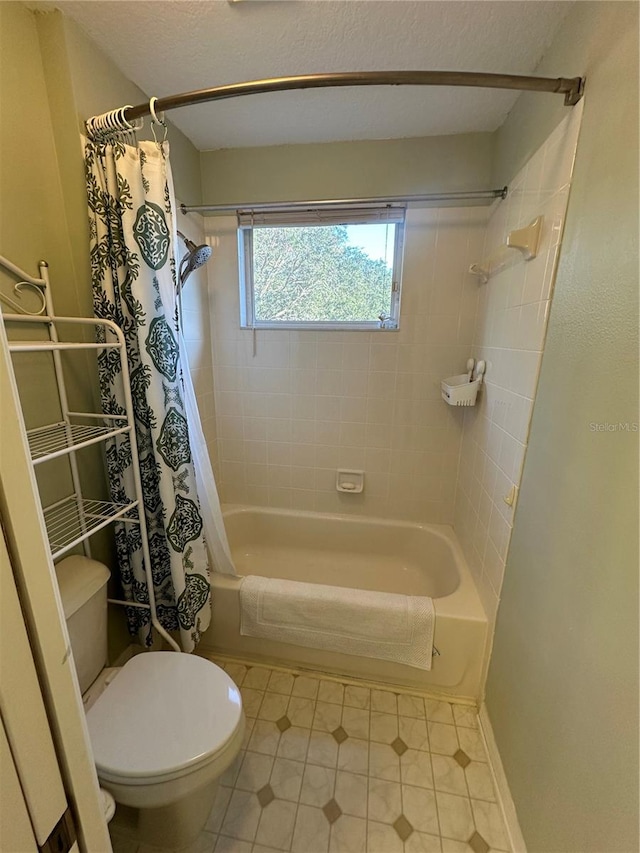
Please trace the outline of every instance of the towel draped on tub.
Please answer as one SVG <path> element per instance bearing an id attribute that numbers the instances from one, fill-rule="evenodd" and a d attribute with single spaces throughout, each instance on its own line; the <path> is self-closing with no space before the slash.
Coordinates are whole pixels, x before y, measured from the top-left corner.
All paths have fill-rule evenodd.
<path id="1" fill-rule="evenodd" d="M 391 661 L 425 670 L 431 670 L 434 623 L 433 599 L 423 596 L 410 596 L 247 575 L 243 580 L 240 589 L 241 617 L 241 634 L 301 646 Z"/>

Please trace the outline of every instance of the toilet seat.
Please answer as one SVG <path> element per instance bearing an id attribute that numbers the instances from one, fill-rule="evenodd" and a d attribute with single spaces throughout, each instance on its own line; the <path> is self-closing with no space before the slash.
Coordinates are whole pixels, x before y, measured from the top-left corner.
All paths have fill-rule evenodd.
<path id="1" fill-rule="evenodd" d="M 214 760 L 230 743 L 243 723 L 242 704 L 239 689 L 225 672 L 213 663 L 197 656 L 168 652 L 151 652 L 138 655 L 128 661 L 86 714 L 98 775 L 102 780 L 129 785 L 159 783 L 191 773 Z"/>

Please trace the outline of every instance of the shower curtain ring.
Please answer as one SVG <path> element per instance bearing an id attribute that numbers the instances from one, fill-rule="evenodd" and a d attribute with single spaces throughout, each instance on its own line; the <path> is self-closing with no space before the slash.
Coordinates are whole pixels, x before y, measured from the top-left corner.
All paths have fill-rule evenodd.
<path id="1" fill-rule="evenodd" d="M 151 97 L 149 103 L 149 107 L 152 118 L 155 124 L 160 124 L 165 126 L 164 113 L 162 114 L 162 118 L 159 118 L 156 112 L 155 105 L 158 100 L 158 97 Z"/>
<path id="2" fill-rule="evenodd" d="M 156 112 L 155 105 L 158 99 L 157 97 L 151 97 L 149 103 L 149 108 L 152 119 L 151 128 L 156 144 L 160 144 L 156 136 L 155 129 L 155 125 L 159 125 L 163 127 L 163 137 L 162 142 L 166 141 L 168 132 L 167 124 L 163 112 L 159 118 Z"/>
<path id="3" fill-rule="evenodd" d="M 141 117 L 137 120 L 130 121 L 126 116 L 126 111 L 132 108 L 132 104 L 127 104 L 120 108 L 119 113 L 121 129 L 124 131 L 132 133 L 141 129 L 144 125 L 144 119 Z"/>

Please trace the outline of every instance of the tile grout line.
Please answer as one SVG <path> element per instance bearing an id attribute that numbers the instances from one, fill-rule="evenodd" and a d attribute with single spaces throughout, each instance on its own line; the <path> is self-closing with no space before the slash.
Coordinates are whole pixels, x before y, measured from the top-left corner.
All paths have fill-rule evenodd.
<path id="1" fill-rule="evenodd" d="M 303 769 L 301 782 L 297 800 L 293 826 L 291 838 L 291 842 L 289 846 L 289 850 L 292 849 L 294 840 L 302 793 L 307 764 L 307 759 L 311 736 L 309 736 L 305 752 L 303 763 Z M 293 696 L 293 688 L 295 685 L 295 675 L 294 678 L 289 701 Z M 311 724 L 313 724 L 313 719 L 315 716 L 315 711 L 316 705 L 314 702 L 313 714 Z M 288 711 L 289 702 L 287 706 Z M 282 733 L 280 739 L 282 738 Z"/>
<path id="2" fill-rule="evenodd" d="M 479 832 L 476 821 L 470 794 L 470 790 L 468 784 L 466 772 L 466 767 L 462 768 L 463 772 L 464 782 L 470 809 L 472 821 L 474 828 L 474 832 Z M 454 715 L 454 723 L 456 735 L 456 739 L 458 744 L 458 749 L 462 750 L 462 746 L 460 740 L 459 732 L 459 728 L 457 724 Z M 468 844 L 468 840 L 464 843 Z M 469 765 L 467 763 L 467 768 Z"/>
<path id="3" fill-rule="evenodd" d="M 369 799 L 371 775 L 370 770 L 370 755 L 371 733 L 371 690 L 369 690 L 369 705 L 367 713 L 368 722 L 367 733 L 368 731 L 367 742 L 367 781 L 366 790 L 365 813 L 365 850 L 369 851 Z"/>
<path id="4" fill-rule="evenodd" d="M 432 773 L 433 793 L 435 812 L 438 831 L 438 835 L 440 839 L 440 846 L 442 850 L 442 835 L 440 817 L 437 799 L 436 786 L 436 780 L 433 762 L 433 753 L 431 747 L 431 736 L 429 730 L 429 719 L 427 713 L 426 700 L 423 700 L 425 708 L 425 722 L 427 733 L 427 743 L 429 750 L 429 759 Z"/>
<path id="5" fill-rule="evenodd" d="M 318 678 L 318 689 L 314 700 L 312 717 L 309 729 L 310 732 L 305 751 L 303 775 L 303 783 L 308 761 L 308 756 L 311 743 L 311 734 L 313 730 L 313 723 L 315 716 L 317 705 L 317 698 L 320 688 L 320 681 Z M 296 810 L 296 822 L 300 803 L 300 799 L 302 792 L 302 782 L 301 784 L 300 796 L 298 802 L 298 806 Z M 292 687 L 292 697 L 293 695 L 293 690 L 297 676 L 294 675 L 294 681 Z M 295 831 L 295 823 L 294 825 L 294 833 Z M 293 835 L 292 837 L 292 845 L 293 843 Z"/>
<path id="6" fill-rule="evenodd" d="M 230 794 L 229 799 L 221 817 L 219 827 L 216 836 L 216 842 L 214 846 L 214 851 L 217 846 L 219 837 L 221 836 L 224 824 L 235 789 L 235 779 L 234 784 L 230 788 Z M 246 672 L 242 674 L 241 683 L 236 685 L 240 691 Z M 247 746 L 251 736 L 251 734 L 247 741 Z M 227 786 L 219 785 L 219 788 Z M 248 720 L 248 718 L 245 714 L 245 719 Z M 242 762 L 244 764 L 244 756 Z M 246 755 L 246 749 L 244 751 Z M 252 731 L 253 733 L 253 726 Z"/>
<path id="7" fill-rule="evenodd" d="M 218 839 L 222 833 L 224 823 L 231 801 L 235 788 L 236 787 L 230 788 L 231 793 L 230 794 L 229 799 L 224 809 L 220 822 L 219 828 L 216 834 L 216 842 L 214 846 L 214 851 L 216 846 L 217 848 Z M 225 786 L 219 786 L 220 788 Z"/>

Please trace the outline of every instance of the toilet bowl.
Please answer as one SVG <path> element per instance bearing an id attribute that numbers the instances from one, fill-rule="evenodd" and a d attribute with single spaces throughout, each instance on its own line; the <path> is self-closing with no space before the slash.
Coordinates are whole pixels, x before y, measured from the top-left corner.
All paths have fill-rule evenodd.
<path id="1" fill-rule="evenodd" d="M 203 827 L 212 806 L 218 779 L 239 753 L 244 731 L 244 717 L 239 690 L 223 670 L 203 658 L 168 652 L 150 652 L 138 655 L 127 662 L 87 712 L 87 722 L 100 784 L 112 794 L 117 803 L 140 809 L 139 826 L 141 840 L 156 846 L 181 847 L 193 841 Z"/>
<path id="2" fill-rule="evenodd" d="M 106 584 L 108 569 L 95 561 L 76 556 L 63 560 L 56 568 L 75 662 L 86 705 L 86 718 L 100 785 L 113 796 L 117 803 L 138 809 L 138 833 L 141 841 L 159 847 L 179 849 L 193 842 L 204 826 L 214 801 L 218 779 L 238 755 L 246 726 L 239 689 L 222 669 L 204 658 L 175 652 L 147 652 L 136 655 L 120 668 L 109 672 L 99 689 L 95 689 L 106 658 Z"/>

